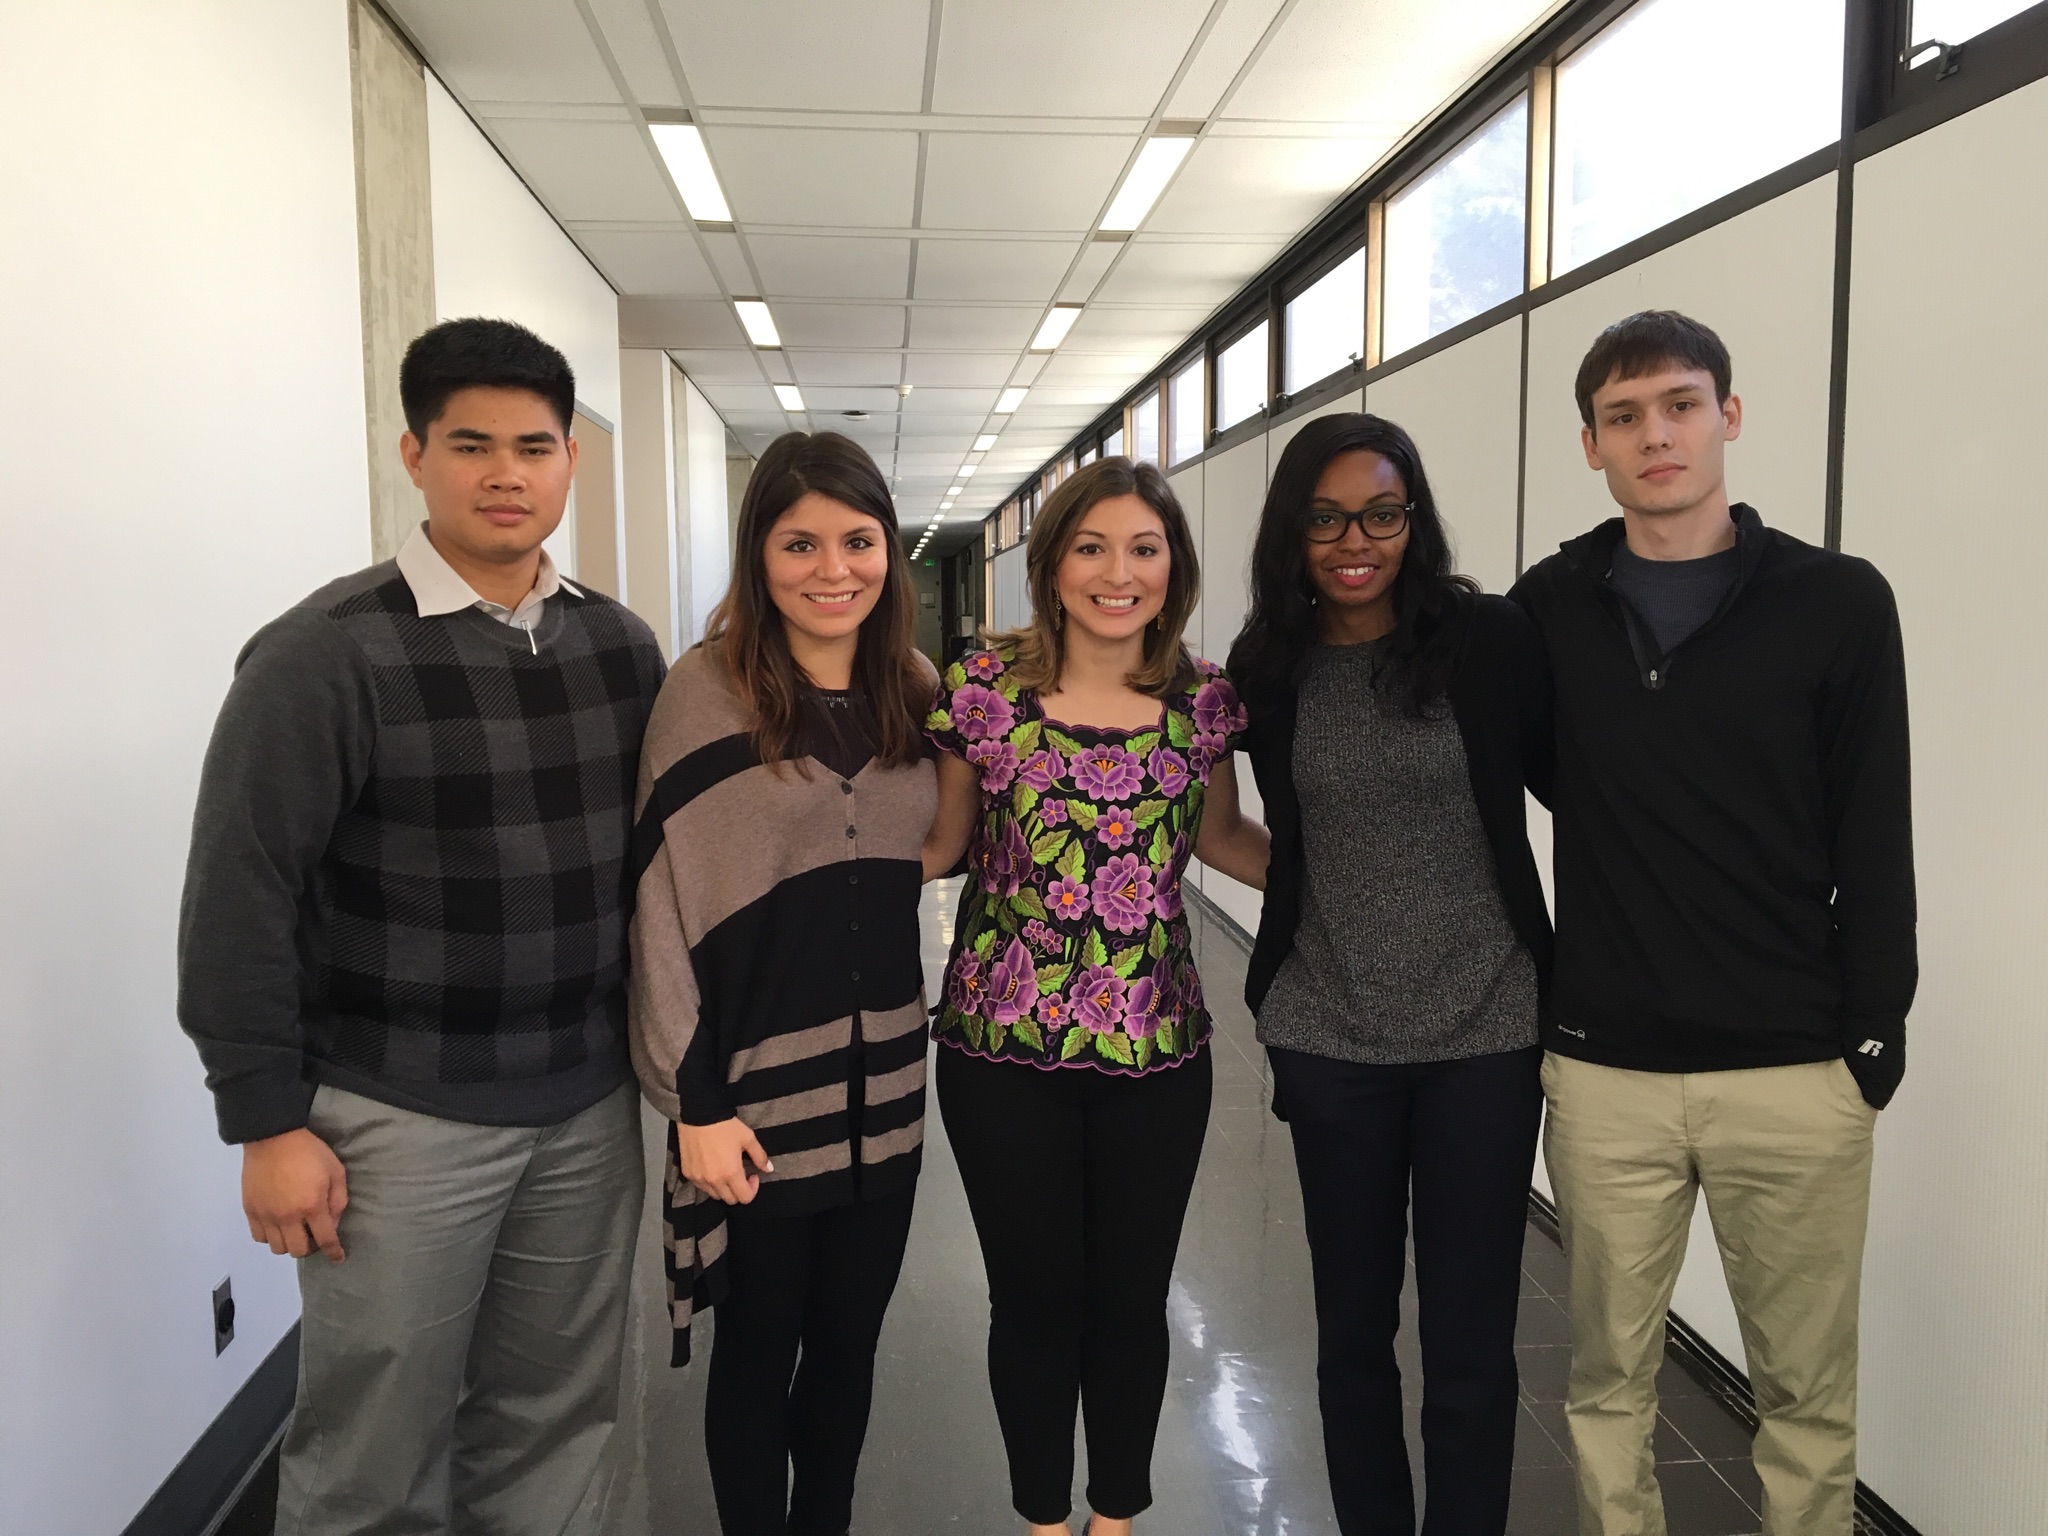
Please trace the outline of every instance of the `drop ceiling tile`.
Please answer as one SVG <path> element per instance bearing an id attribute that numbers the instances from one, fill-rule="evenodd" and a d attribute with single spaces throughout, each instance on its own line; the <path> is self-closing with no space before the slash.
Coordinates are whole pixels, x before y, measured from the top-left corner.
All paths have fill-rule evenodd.
<path id="1" fill-rule="evenodd" d="M 1126 116 L 1144 119 L 1153 111 L 1209 9 L 1208 0 L 1124 0 L 1109 6 L 1094 0 L 1037 0 L 1026 6 L 1011 0 L 947 0 L 943 14 L 934 97 L 935 111 L 1026 116 Z"/>
<path id="2" fill-rule="evenodd" d="M 758 424 L 771 413 L 779 413 L 779 407 L 771 387 L 757 382 L 752 384 L 699 381 L 699 387 L 730 426 Z"/>
<path id="3" fill-rule="evenodd" d="M 718 282 L 688 230 L 634 232 L 577 230 L 573 239 L 621 293 L 703 297 L 718 297 Z"/>
<path id="4" fill-rule="evenodd" d="M 916 169 L 916 133 L 746 126 L 706 123 L 703 134 L 734 215 L 741 224 L 906 228 L 912 223 Z"/>
<path id="5" fill-rule="evenodd" d="M 1039 375 L 1038 384 L 1044 386 L 1108 383 L 1114 384 L 1118 392 L 1134 383 L 1159 361 L 1158 354 L 1137 352 L 1115 353 L 1069 352 L 1063 350 L 1051 358 Z"/>
<path id="6" fill-rule="evenodd" d="M 668 348 L 717 348 L 746 346 L 745 337 L 730 306 L 721 301 L 628 296 L 619 300 L 620 345 L 624 347 Z"/>
<path id="7" fill-rule="evenodd" d="M 1306 227 L 1352 185 L 1392 146 L 1392 136 L 1271 138 L 1220 137 L 1212 134 L 1200 143 L 1146 222 L 1145 232 L 1292 236 Z"/>
<path id="8" fill-rule="evenodd" d="M 1134 239 L 1122 260 L 1100 289 L 1101 298 L 1125 301 L 1198 301 L 1212 307 L 1232 297 L 1279 250 L 1281 242 L 1251 243 L 1205 243 Z"/>
<path id="9" fill-rule="evenodd" d="M 859 5 L 825 5 L 813 0 L 749 0 L 742 6 L 727 0 L 661 0 L 697 100 L 703 105 L 876 112 L 916 112 L 920 105 L 931 0 L 863 0 Z"/>
<path id="10" fill-rule="evenodd" d="M 791 347 L 815 347 L 844 350 L 900 347 L 904 337 L 904 309 L 899 306 L 865 306 L 777 301 L 773 311 L 781 337 Z"/>
<path id="11" fill-rule="evenodd" d="M 878 238 L 777 235 L 753 235 L 747 240 L 769 301 L 782 297 L 825 298 L 904 298 L 908 282 L 910 241 Z"/>
<path id="12" fill-rule="evenodd" d="M 1137 137 L 1055 134 L 935 133 L 929 136 L 921 228 L 1055 231 L 1085 231 L 1093 226 L 1137 143 Z"/>
<path id="13" fill-rule="evenodd" d="M 467 98 L 524 102 L 617 102 L 618 98 L 602 58 L 574 9 L 553 0 L 397 0 L 388 7 L 410 34 L 438 76 Z"/>
<path id="14" fill-rule="evenodd" d="M 1092 412 L 1110 403 L 1123 393 L 1128 381 L 1113 381 L 1105 379 L 1073 380 L 1057 385 L 1041 384 L 1033 389 L 1033 398 L 1039 410 L 1058 412 L 1069 407 L 1086 409 Z"/>
<path id="15" fill-rule="evenodd" d="M 590 0 L 591 8 L 636 101 L 643 106 L 679 107 L 684 104 L 644 0 Z"/>
<path id="16" fill-rule="evenodd" d="M 840 352 L 790 348 L 786 352 L 796 379 L 805 385 L 861 385 L 893 389 L 898 382 L 902 361 L 900 354 L 892 352 Z"/>
<path id="17" fill-rule="evenodd" d="M 1282 4 L 1282 0 L 1230 0 L 1222 16 L 1206 38 L 1192 66 L 1175 91 L 1164 116 L 1180 119 L 1205 119 L 1214 112 L 1222 94 L 1237 73 Z"/>
<path id="18" fill-rule="evenodd" d="M 525 118 L 488 118 L 486 125 L 521 173 L 562 220 L 569 221 L 618 221 L 673 222 L 683 216 L 664 175 L 633 124 Z"/>
<path id="19" fill-rule="evenodd" d="M 920 305 L 911 310 L 910 344 L 916 348 L 935 347 L 976 348 L 1016 351 L 1026 345 L 1041 314 L 1037 308 L 966 308 Z"/>
<path id="20" fill-rule="evenodd" d="M 1045 301 L 1051 299 L 1075 253 L 1075 245 L 1062 242 L 953 240 L 927 240 L 920 242 L 916 298 L 954 301 L 988 299 Z"/>
<path id="21" fill-rule="evenodd" d="M 1013 371 L 1007 382 L 1013 385 L 1029 387 L 1039 375 L 1048 356 L 1044 353 L 1028 353 L 1017 360 Z"/>
<path id="22" fill-rule="evenodd" d="M 1166 346 L 1176 345 L 1205 321 L 1214 306 L 1176 305 L 1169 303 L 1144 307 L 1109 307 L 1099 304 L 1089 306 L 1074 325 L 1060 351 L 1066 353 L 1086 351 L 1137 352 L 1146 350 L 1155 337 L 1167 337 Z"/>
<path id="23" fill-rule="evenodd" d="M 703 237 L 712 257 L 713 264 L 724 281 L 728 292 L 736 294 L 752 294 L 758 286 L 757 280 L 747 266 L 737 234 L 712 231 L 705 233 Z"/>
<path id="24" fill-rule="evenodd" d="M 934 408 L 924 409 L 918 399 L 933 392 L 917 391 L 903 401 L 903 419 L 907 442 L 910 434 L 926 435 L 945 434 L 960 442 L 963 451 L 973 435 L 983 430 L 989 418 L 987 406 L 994 404 L 994 391 L 972 391 L 965 406 L 958 400 L 941 400 Z"/>
<path id="25" fill-rule="evenodd" d="M 913 352 L 908 359 L 907 381 L 919 387 L 948 386 L 1000 388 L 1009 382 L 1016 357 L 1014 353 L 967 353 Z"/>
<path id="26" fill-rule="evenodd" d="M 803 398 L 813 412 L 833 412 L 856 409 L 878 413 L 895 411 L 898 398 L 893 388 L 863 388 L 820 386 L 803 386 Z"/>
<path id="27" fill-rule="evenodd" d="M 993 408 L 999 392 L 996 388 L 975 389 L 967 388 L 917 388 L 910 396 L 904 397 L 903 408 L 906 417 L 944 414 L 961 417 L 972 417 L 977 422 Z M 932 429 L 928 423 L 926 430 Z"/>
<path id="28" fill-rule="evenodd" d="M 670 356 L 685 373 L 702 388 L 717 383 L 760 383 L 762 375 L 751 349 L 679 349 L 670 349 Z"/>
<path id="29" fill-rule="evenodd" d="M 1092 240 L 1081 250 L 1079 262 L 1063 284 L 1059 297 L 1062 302 L 1086 303 L 1122 247 L 1121 243 Z"/>

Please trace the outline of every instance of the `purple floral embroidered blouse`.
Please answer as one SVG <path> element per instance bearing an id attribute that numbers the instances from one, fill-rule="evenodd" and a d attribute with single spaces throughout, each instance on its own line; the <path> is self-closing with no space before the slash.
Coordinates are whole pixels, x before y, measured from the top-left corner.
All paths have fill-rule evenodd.
<path id="1" fill-rule="evenodd" d="M 933 1035 L 943 1043 L 986 1057 L 1044 1066 L 1088 1066 L 1132 1075 L 1172 1065 L 1196 1051 L 1211 1034 L 1183 909 L 1181 881 L 1199 830 L 1205 787 L 1214 764 L 1229 757 L 1247 722 L 1236 692 L 1211 663 L 1199 662 L 1195 686 L 1164 704 L 1157 725 L 1136 731 L 1072 726 L 1046 718 L 1035 693 L 1009 682 L 1007 653 L 978 650 L 949 668 L 926 728 L 933 743 L 979 769 L 984 811 L 969 854 L 970 875 Z"/>

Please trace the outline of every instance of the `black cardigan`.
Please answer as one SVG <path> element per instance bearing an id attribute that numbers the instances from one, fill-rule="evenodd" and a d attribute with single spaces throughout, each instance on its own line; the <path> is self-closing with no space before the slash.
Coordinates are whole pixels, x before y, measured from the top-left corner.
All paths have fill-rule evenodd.
<path id="1" fill-rule="evenodd" d="M 1526 613 L 1503 597 L 1464 596 L 1452 621 L 1464 631 L 1447 693 L 1465 748 L 1476 806 L 1493 855 L 1501 896 L 1512 927 L 1536 966 L 1540 996 L 1547 1006 L 1552 956 L 1552 930 L 1538 872 L 1526 835 L 1524 787 L 1549 804 L 1552 755 L 1550 679 L 1542 639 Z M 1303 830 L 1292 768 L 1298 696 L 1292 691 L 1266 701 L 1247 700 L 1252 722 L 1242 747 L 1249 755 L 1273 840 L 1262 914 L 1247 974 L 1245 1000 L 1255 1014 L 1293 945 L 1300 914 L 1304 861 Z"/>

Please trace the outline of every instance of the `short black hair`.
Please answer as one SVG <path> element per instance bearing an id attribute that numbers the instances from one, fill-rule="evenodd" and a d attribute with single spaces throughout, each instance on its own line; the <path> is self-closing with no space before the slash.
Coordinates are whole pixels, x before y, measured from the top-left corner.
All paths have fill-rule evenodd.
<path id="1" fill-rule="evenodd" d="M 541 397 L 555 412 L 566 438 L 571 429 L 576 387 L 574 372 L 564 354 L 525 327 L 503 319 L 463 318 L 441 322 L 411 341 L 400 369 L 400 394 L 407 425 L 415 439 L 425 444 L 428 429 L 457 391 L 472 387 L 522 389 Z"/>
<path id="2" fill-rule="evenodd" d="M 1699 321 L 1673 310 L 1646 310 L 1617 321 L 1599 334 L 1579 367 L 1575 383 L 1576 400 L 1585 426 L 1594 427 L 1593 395 L 1610 382 L 1643 377 L 1673 364 L 1710 373 L 1714 383 L 1717 403 L 1726 402 L 1732 387 L 1732 366 L 1728 349 L 1715 332 Z"/>

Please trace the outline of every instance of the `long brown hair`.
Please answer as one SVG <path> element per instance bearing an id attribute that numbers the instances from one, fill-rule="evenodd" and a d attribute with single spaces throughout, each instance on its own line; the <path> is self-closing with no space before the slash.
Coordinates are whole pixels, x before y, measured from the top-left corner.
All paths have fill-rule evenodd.
<path id="1" fill-rule="evenodd" d="M 797 756 L 797 705 L 806 682 L 793 659 L 783 618 L 767 588 L 765 546 L 778 519 L 805 494 L 813 492 L 875 518 L 883 525 L 888 558 L 882 593 L 860 627 L 852 687 L 872 711 L 876 760 L 885 766 L 907 765 L 923 755 L 921 727 L 934 691 L 913 653 L 914 613 L 911 578 L 900 542 L 896 512 L 884 478 L 868 453 L 842 434 L 789 432 L 776 439 L 758 461 L 743 495 L 729 588 L 707 621 L 703 645 L 714 648 L 753 719 L 751 731 L 760 760 L 773 765 Z"/>
<path id="2" fill-rule="evenodd" d="M 1192 686 L 1198 673 L 1182 639 L 1186 621 L 1200 598 L 1199 559 L 1185 514 L 1162 472 L 1153 464 L 1118 456 L 1101 459 L 1069 476 L 1048 498 L 1032 526 L 1026 556 L 1027 582 L 1033 605 L 1031 621 L 1016 630 L 990 636 L 989 643 L 1013 648 L 1015 658 L 1008 671 L 1019 686 L 1041 691 L 1057 687 L 1064 659 L 1064 638 L 1056 575 L 1082 517 L 1101 500 L 1134 493 L 1160 517 L 1170 555 L 1169 584 L 1158 623 L 1145 627 L 1143 661 L 1126 678 L 1135 691 L 1164 700 Z"/>

